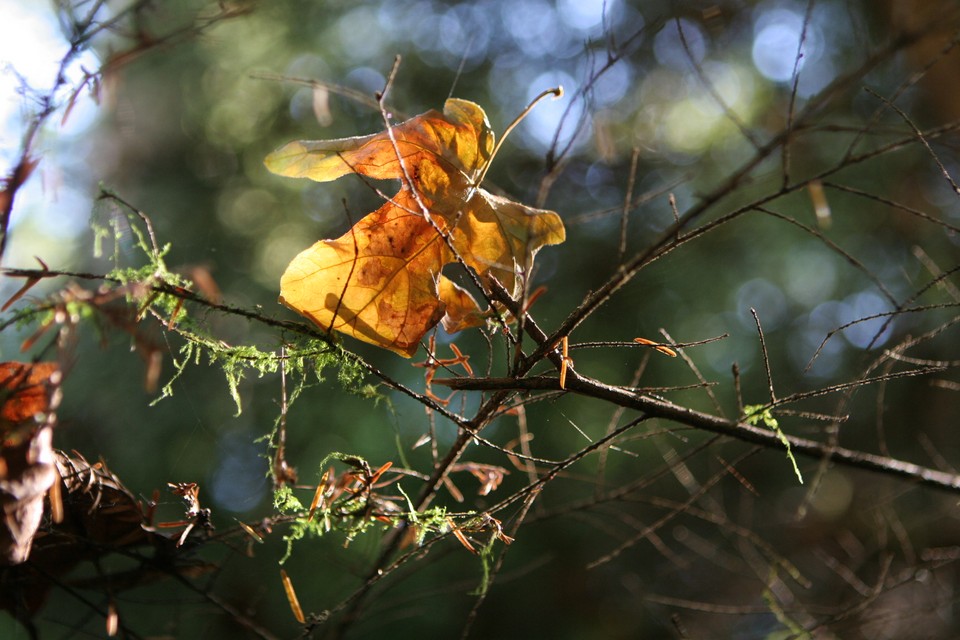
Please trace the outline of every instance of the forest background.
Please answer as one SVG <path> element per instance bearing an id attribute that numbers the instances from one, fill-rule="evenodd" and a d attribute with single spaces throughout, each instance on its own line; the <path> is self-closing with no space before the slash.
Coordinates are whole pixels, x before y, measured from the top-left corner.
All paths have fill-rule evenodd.
<path id="1" fill-rule="evenodd" d="M 127 637 L 294 637 L 674 637 L 948 637 L 958 632 L 957 393 L 960 213 L 958 8 L 951 2 L 685 2 L 498 0 L 471 2 L 109 2 L 60 0 L 43 9 L 0 4 L 32 38 L 5 53 L 2 169 L 8 173 L 4 194 L 2 360 L 53 360 L 63 372 L 53 446 L 116 474 L 86 472 L 99 483 L 119 482 L 142 504 L 143 523 L 179 546 L 76 537 L 85 562 L 30 584 L 46 606 L 7 605 L 2 637 L 100 635 L 113 623 Z M 484 188 L 560 214 L 567 241 L 540 250 L 514 315 L 527 314 L 523 369 L 503 325 L 432 335 L 411 360 L 348 337 L 331 337 L 277 302 L 281 274 L 295 255 L 320 239 L 342 236 L 397 185 L 351 177 L 323 184 L 272 175 L 263 165 L 266 155 L 287 141 L 373 134 L 455 97 L 481 104 L 498 136 L 539 93 L 562 84 L 564 96 L 540 102 L 509 136 L 486 174 Z M 200 503 L 183 502 L 167 483 L 197 483 Z M 469 287 L 475 283 L 453 264 L 444 273 Z M 318 483 L 330 489 L 311 510 Z M 465 424 L 483 431 L 464 441 Z"/>

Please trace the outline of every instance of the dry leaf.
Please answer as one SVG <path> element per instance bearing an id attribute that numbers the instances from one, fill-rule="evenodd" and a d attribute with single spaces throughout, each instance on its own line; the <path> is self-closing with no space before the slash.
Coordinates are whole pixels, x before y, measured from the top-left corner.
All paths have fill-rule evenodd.
<path id="1" fill-rule="evenodd" d="M 54 452 L 52 448 L 52 429 L 46 415 L 54 406 L 53 394 L 59 383 L 60 373 L 57 363 L 24 363 L 9 362 L 0 364 L 0 431 L 2 435 L 2 449 L 0 453 L 0 504 L 3 518 L 0 524 L 0 564 L 13 565 L 26 561 L 43 514 L 43 498 L 56 479 Z"/>
<path id="2" fill-rule="evenodd" d="M 29 557 L 32 545 L 43 515 L 43 498 L 56 479 L 53 463 L 50 428 L 44 428 L 29 442 L 5 450 L 4 458 L 7 465 L 13 457 L 26 464 L 8 475 L 0 482 L 0 502 L 3 508 L 3 523 L 0 529 L 0 564 L 20 564 Z"/>
<path id="3" fill-rule="evenodd" d="M 24 155 L 8 176 L 4 179 L 0 181 L 3 187 L 0 191 L 0 219 L 4 220 L 3 230 L 6 231 L 6 225 L 9 221 L 12 212 L 15 195 L 19 189 L 29 178 L 41 160 Z"/>
<path id="4" fill-rule="evenodd" d="M 304 624 L 306 620 L 301 606 L 298 599 L 291 580 L 285 571 L 281 568 L 281 578 L 291 610 L 295 618 L 300 624 Z"/>
<path id="5" fill-rule="evenodd" d="M 516 293 L 539 248 L 565 240 L 563 224 L 555 212 L 532 208 L 489 193 L 478 187 L 494 150 L 494 136 L 482 108 L 467 100 L 449 99 L 442 114 L 432 110 L 376 135 L 323 141 L 290 142 L 267 157 L 265 163 L 270 172 L 327 182 L 353 172 L 375 179 L 401 179 L 401 191 L 337 240 L 322 240 L 294 258 L 281 279 L 281 301 L 326 330 L 334 329 L 410 358 L 424 334 L 442 320 L 451 333 L 483 322 L 484 316 L 471 296 L 441 275 L 441 268 L 457 259 L 438 230 L 449 236 L 450 244 L 484 283 L 492 276 Z"/>

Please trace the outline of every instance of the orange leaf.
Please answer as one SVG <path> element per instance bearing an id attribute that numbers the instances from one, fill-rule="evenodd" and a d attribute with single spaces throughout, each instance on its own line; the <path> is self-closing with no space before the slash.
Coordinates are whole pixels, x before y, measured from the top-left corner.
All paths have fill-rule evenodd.
<path id="1" fill-rule="evenodd" d="M 282 581 L 291 610 L 296 620 L 301 624 L 305 623 L 305 617 L 292 583 L 289 577 L 285 571 L 281 568 L 280 572 Z"/>
<path id="2" fill-rule="evenodd" d="M 667 346 L 645 338 L 639 337 L 634 338 L 634 342 L 648 346 L 652 346 L 655 350 L 671 357 L 676 357 L 677 354 L 674 350 Z"/>
<path id="3" fill-rule="evenodd" d="M 59 370 L 58 364 L 53 362 L 43 362 L 31 364 L 14 362 L 0 363 L 0 397 L 3 401 L 0 411 L 0 418 L 6 423 L 17 424 L 33 418 L 36 414 L 46 412 L 49 407 L 50 390 L 53 383 L 50 378 Z"/>
<path id="4" fill-rule="evenodd" d="M 470 552 L 475 555 L 479 555 L 476 549 L 471 543 L 467 537 L 449 516 L 446 520 L 451 531 L 460 543 Z"/>
<path id="5" fill-rule="evenodd" d="M 330 181 L 352 172 L 376 179 L 401 179 L 401 190 L 381 207 L 365 217 L 339 239 L 320 241 L 294 258 L 282 278 L 280 301 L 313 321 L 324 330 L 334 329 L 410 358 L 425 333 L 442 320 L 448 332 L 482 324 L 484 316 L 471 296 L 441 275 L 443 265 L 457 261 L 451 247 L 485 284 L 492 277 L 517 293 L 521 288 L 519 273 L 528 273 L 538 248 L 565 240 L 563 224 L 555 212 L 532 208 L 489 193 L 479 187 L 494 148 L 494 136 L 482 108 L 467 100 L 449 99 L 442 114 L 432 110 L 379 134 L 335 140 L 291 142 L 268 156 L 264 162 L 270 171 L 285 176 Z"/>

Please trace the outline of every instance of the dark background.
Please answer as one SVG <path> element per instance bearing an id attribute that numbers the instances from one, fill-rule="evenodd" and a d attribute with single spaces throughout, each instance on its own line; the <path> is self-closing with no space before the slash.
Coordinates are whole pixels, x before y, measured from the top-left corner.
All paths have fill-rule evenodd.
<path id="1" fill-rule="evenodd" d="M 67 159 L 61 180 L 89 196 L 87 211 L 109 217 L 115 204 L 94 201 L 100 183 L 149 216 L 173 270 L 208 269 L 228 303 L 293 321 L 297 315 L 276 304 L 280 275 L 291 257 L 320 238 L 340 236 L 348 227 L 343 200 L 354 219 L 378 206 L 378 196 L 356 177 L 322 185 L 270 175 L 262 157 L 287 140 L 344 137 L 382 130 L 382 116 L 367 105 L 299 82 L 314 79 L 374 97 L 399 54 L 402 59 L 387 102 L 405 116 L 440 107 L 450 94 L 480 103 L 499 134 L 539 91 L 563 83 L 566 97 L 539 105 L 503 147 L 487 177 L 487 186 L 534 205 L 552 157 L 565 161 L 542 206 L 558 211 L 567 226 L 567 242 L 540 252 L 533 284 L 548 287 L 531 311 L 548 332 L 617 268 L 620 221 L 634 148 L 639 152 L 633 194 L 650 196 L 629 214 L 627 257 L 645 248 L 673 221 L 669 193 L 681 214 L 723 183 L 757 151 L 711 94 L 718 94 L 760 146 L 785 129 L 791 114 L 822 100 L 790 142 L 790 185 L 847 164 L 824 180 L 877 197 L 827 187 L 830 222 L 817 221 L 809 189 L 799 188 L 764 205 L 824 237 L 755 209 L 682 246 L 643 270 L 571 336 L 571 341 L 661 339 L 661 327 L 678 343 L 729 336 L 686 351 L 729 418 L 738 414 L 730 365 L 738 362 L 746 405 L 770 399 L 752 307 L 761 321 L 779 396 L 857 380 L 883 349 L 939 326 L 956 316 L 955 288 L 931 287 L 914 303 L 947 306 L 898 316 L 878 338 L 883 319 L 860 322 L 832 336 L 809 369 L 805 368 L 828 333 L 854 320 L 894 310 L 878 283 L 900 304 L 931 282 L 930 263 L 946 272 L 957 265 L 959 200 L 929 151 L 916 141 L 855 164 L 843 160 L 857 138 L 854 156 L 912 136 L 912 125 L 866 88 L 894 102 L 921 131 L 952 123 L 960 113 L 957 54 L 936 58 L 957 25 L 953 3 L 801 2 L 606 2 L 589 1 L 493 0 L 474 2 L 281 2 L 250 4 L 252 11 L 195 33 L 192 28 L 219 10 L 214 3 L 166 2 L 138 13 L 138 21 L 91 42 L 101 64 L 149 37 L 187 31 L 113 68 L 104 78 L 97 122 L 61 143 L 55 121 L 45 131 L 48 153 Z M 949 637 L 959 630 L 955 609 L 957 521 L 956 498 L 874 473 L 832 467 L 818 477 L 818 462 L 797 458 L 807 484 L 800 486 L 783 451 L 764 450 L 725 471 L 749 446 L 729 439 L 693 451 L 714 436 L 667 423 L 648 423 L 608 454 L 602 478 L 593 455 L 547 486 L 531 512 L 473 626 L 474 637 L 689 637 L 787 638 L 793 623 L 819 637 Z M 240 385 L 240 416 L 220 371 L 203 356 L 174 383 L 169 399 L 144 389 L 145 365 L 131 350 L 130 336 L 85 325 L 65 387 L 56 446 L 105 461 L 135 494 L 163 490 L 160 519 L 179 519 L 182 508 L 165 483 L 194 481 L 223 531 L 273 514 L 264 441 L 279 414 L 280 376 L 249 373 Z M 213 593 L 282 638 L 297 635 L 275 564 L 285 551 L 282 526 L 248 557 L 243 542 L 209 544 L 197 553 L 221 568 L 195 581 L 198 593 L 170 580 L 117 594 L 121 619 L 144 637 L 237 637 L 238 624 L 200 594 Z M 428 426 L 423 406 L 383 387 L 379 404 L 343 389 L 333 372 L 301 395 L 287 416 L 287 457 L 306 485 L 318 482 L 322 458 L 334 450 L 430 472 L 429 448 L 410 449 Z M 960 459 L 955 368 L 841 394 L 819 395 L 790 409 L 852 415 L 841 427 L 841 445 L 948 470 Z M 373 596 L 352 637 L 457 637 L 483 576 L 481 561 L 449 539 L 399 570 Z M 367 532 L 349 543 L 337 531 L 297 544 L 286 566 L 306 611 L 320 614 L 350 595 L 376 556 L 380 532 Z M 576 370 L 611 384 L 626 384 L 646 357 L 640 383 L 687 407 L 717 412 L 703 388 L 669 390 L 699 381 L 685 362 L 628 347 L 574 351 Z M 560 460 L 604 434 L 616 410 L 597 400 L 565 396 L 527 407 L 535 455 Z M 93 232 L 43 244 L 44 226 L 31 222 L 25 210 L 10 243 L 30 240 L 52 268 L 106 273 L 111 262 L 93 256 Z M 697 223 L 705 224 L 780 189 L 784 176 L 779 151 L 757 166 Z M 102 633 L 102 619 L 61 589 L 37 619 L 45 638 Z M 227 343 L 279 350 L 278 333 L 236 316 L 204 316 L 209 331 Z M 396 380 L 422 391 L 424 372 L 394 354 L 345 338 L 343 344 Z M 948 329 L 906 355 L 940 361 L 957 360 L 956 332 Z M 455 511 L 480 510 L 500 496 L 477 497 L 475 479 L 456 476 L 465 505 L 442 493 L 437 502 Z M 780 426 L 791 435 L 822 439 L 829 422 L 778 413 Z M 526 479 L 497 452 L 473 446 L 466 458 L 512 468 L 500 495 L 522 488 Z M 156 325 L 151 330 L 165 354 L 161 383 L 172 375 L 182 342 Z M 956 134 L 950 131 L 930 142 L 945 171 L 957 175 Z M 482 369 L 488 347 L 478 330 L 454 338 Z M 646 478 L 651 482 L 617 500 L 591 502 L 598 485 L 623 487 Z M 671 518 L 607 564 L 586 568 L 671 512 Z M 484 435 L 502 446 L 516 437 L 516 420 L 502 417 Z M 13 359 L 27 329 L 0 334 L 5 359 Z M 883 49 L 909 28 L 920 34 L 915 44 L 884 55 Z M 456 436 L 453 425 L 437 420 L 440 449 Z M 19 249 L 4 266 L 33 266 L 30 252 Z M 144 263 L 128 238 L 122 245 L 126 265 Z M 796 91 L 793 74 L 800 31 L 806 34 Z M 685 464 L 654 477 L 665 461 L 689 454 Z M 721 480 L 675 514 L 716 473 Z M 923 211 L 953 228 L 906 213 L 902 207 Z M 26 637 L 4 618 L 3 637 Z M 63 287 L 62 280 L 41 284 L 34 296 Z M 5 298 L 21 285 L 4 281 Z M 920 82 L 909 80 L 937 60 Z"/>

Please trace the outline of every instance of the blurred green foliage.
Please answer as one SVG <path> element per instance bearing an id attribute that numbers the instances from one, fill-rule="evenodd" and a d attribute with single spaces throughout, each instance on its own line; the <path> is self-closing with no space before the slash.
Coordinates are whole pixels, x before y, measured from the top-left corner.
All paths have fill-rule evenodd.
<path id="1" fill-rule="evenodd" d="M 925 130 L 950 122 L 921 83 L 896 92 L 923 64 L 900 52 L 832 87 L 893 39 L 898 27 L 877 2 L 760 0 L 752 3 L 506 0 L 378 2 L 276 0 L 134 57 L 105 76 L 99 120 L 66 150 L 83 159 L 69 179 L 86 187 L 97 215 L 126 216 L 116 202 L 96 201 L 98 181 L 149 217 L 170 269 L 186 277 L 196 267 L 210 271 L 226 303 L 289 322 L 299 319 L 276 302 L 280 274 L 293 256 L 320 238 L 337 237 L 380 200 L 359 178 L 320 185 L 272 176 L 263 167 L 263 156 L 290 139 L 346 137 L 382 130 L 382 115 L 350 93 L 374 99 L 399 54 L 401 62 L 386 100 L 397 119 L 439 107 L 450 94 L 480 103 L 499 132 L 541 91 L 562 82 L 565 100 L 539 106 L 502 149 L 487 178 L 490 186 L 522 201 L 555 209 L 567 224 L 567 242 L 541 251 L 532 284 L 548 287 L 530 311 L 549 333 L 620 265 L 621 210 L 629 189 L 637 201 L 626 224 L 626 257 L 643 250 L 680 215 L 719 188 L 804 108 L 820 105 L 790 138 L 789 158 L 775 152 L 732 186 L 698 224 L 708 224 L 780 190 L 787 161 L 793 186 L 843 165 L 824 179 L 826 210 L 807 187 L 793 189 L 673 250 L 646 267 L 570 336 L 571 343 L 670 338 L 680 343 L 726 337 L 685 351 L 697 368 L 640 348 L 604 347 L 571 351 L 577 371 L 611 384 L 641 386 L 697 410 L 747 415 L 737 402 L 760 406 L 771 398 L 751 307 L 761 320 L 775 389 L 782 396 L 857 379 L 884 347 L 934 329 L 955 316 L 955 304 L 943 287 L 929 287 L 931 267 L 956 268 L 960 204 L 928 152 L 916 142 L 856 163 L 848 159 L 913 135 L 903 118 L 861 87 L 895 100 Z M 603 456 L 587 458 L 547 486 L 528 516 L 474 622 L 473 637 L 679 637 L 776 637 L 792 622 L 810 629 L 808 612 L 764 605 L 769 590 L 798 590 L 812 611 L 850 597 L 823 555 L 843 557 L 869 586 L 885 553 L 905 572 L 920 548 L 955 545 L 959 523 L 950 499 L 863 472 L 832 468 L 823 477 L 810 459 L 798 458 L 798 475 L 817 479 L 819 492 L 807 498 L 782 450 L 751 454 L 727 473 L 747 445 L 659 422 L 642 427 Z M 170 398 L 144 389 L 147 365 L 132 353 L 130 335 L 84 325 L 66 382 L 56 446 L 104 459 L 133 492 L 145 496 L 169 482 L 196 481 L 219 529 L 273 514 L 267 442 L 280 416 L 281 382 L 275 367 L 249 372 L 233 389 L 205 356 L 172 377 L 186 355 L 182 339 L 154 325 L 149 333 L 164 356 L 161 384 L 173 379 Z M 355 453 L 375 468 L 388 460 L 430 474 L 431 446 L 413 447 L 433 423 L 441 456 L 457 428 L 372 377 L 346 384 L 305 374 L 287 383 L 305 385 L 285 416 L 287 459 L 304 485 L 317 485 L 331 451 Z M 297 633 L 279 578 L 282 526 L 250 558 L 218 544 L 198 552 L 221 567 L 173 597 L 168 584 L 118 595 L 121 617 L 143 636 L 236 637 L 243 629 L 199 594 L 209 591 L 283 638 Z M 949 468 L 960 458 L 954 372 L 939 386 L 915 377 L 860 389 L 845 406 L 837 394 L 812 397 L 797 407 L 809 413 L 853 415 L 842 427 L 842 445 Z M 484 578 L 484 562 L 448 539 L 396 573 L 372 598 L 352 637 L 450 637 L 460 633 Z M 335 533 L 296 542 L 287 568 L 305 610 L 319 614 L 353 593 L 377 557 L 381 533 L 369 530 L 349 543 Z M 602 436 L 620 416 L 598 400 L 561 395 L 526 407 L 533 455 L 558 461 Z M 150 3 L 126 29 L 91 42 L 103 63 L 133 45 L 197 23 L 218 11 L 217 2 Z M 238 316 L 191 308 L 190 315 L 226 353 L 276 353 L 293 335 Z M 467 472 L 452 477 L 467 503 L 442 493 L 437 504 L 453 511 L 482 510 L 528 482 L 498 451 L 472 444 L 467 459 L 510 468 L 502 486 L 485 498 Z M 92 230 L 59 246 L 37 245 L 52 268 L 105 273 L 114 265 L 92 255 Z M 101 629 L 68 593 L 58 592 L 37 622 L 45 633 Z M 424 370 L 386 351 L 346 339 L 342 343 L 388 376 L 422 393 Z M 693 517 L 679 517 L 596 568 L 586 568 L 692 498 L 706 484 Z M 488 339 L 479 331 L 449 337 L 440 330 L 438 352 L 453 338 L 480 375 L 487 367 Z M 923 591 L 918 625 L 934 636 L 956 629 L 952 611 L 939 615 L 937 596 Z M 829 423 L 777 411 L 775 423 L 786 434 L 818 438 Z M 947 332 L 910 355 L 937 361 L 956 359 L 956 339 Z M 650 487 L 568 513 L 599 491 L 645 479 Z M 947 307 L 859 322 L 822 341 L 847 323 L 889 312 L 922 289 L 914 303 Z M 503 415 L 482 434 L 502 446 L 517 438 L 517 418 Z M 957 175 L 956 136 L 930 140 L 949 173 Z M 130 231 L 120 237 L 121 267 L 147 264 Z M 159 520 L 181 518 L 180 499 L 163 492 Z M 871 620 L 859 619 L 837 631 L 840 637 L 869 637 Z M 32 328 L 0 334 L 8 360 Z M 461 392 L 449 407 L 468 416 L 479 400 Z M 785 577 L 791 561 L 810 582 L 803 590 Z M 948 225 L 932 224 L 883 200 L 922 210 Z M 399 481 L 406 495 L 417 495 L 422 481 L 412 475 Z M 24 223 L 12 235 L 15 244 L 38 232 Z M 685 463 L 657 477 L 652 472 L 679 456 Z M 492 375 L 502 374 L 502 351 L 494 349 Z M 363 385 L 374 385 L 387 402 L 373 402 Z M 955 586 L 956 570 L 950 568 L 937 579 Z M 789 560 L 780 565 L 759 539 Z M 739 365 L 740 399 L 730 374 Z M 718 383 L 707 396 L 700 379 Z"/>

